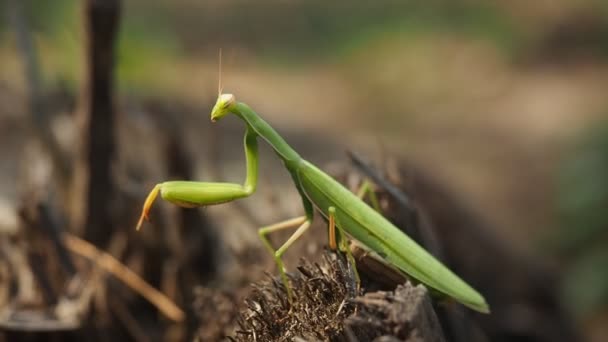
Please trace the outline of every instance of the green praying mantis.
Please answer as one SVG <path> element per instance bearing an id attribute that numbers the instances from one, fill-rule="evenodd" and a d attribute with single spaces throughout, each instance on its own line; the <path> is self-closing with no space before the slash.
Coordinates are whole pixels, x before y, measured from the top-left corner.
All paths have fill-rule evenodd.
<path id="1" fill-rule="evenodd" d="M 292 292 L 281 257 L 290 246 L 309 229 L 316 211 L 328 221 L 329 247 L 333 250 L 339 249 L 344 251 L 355 272 L 357 285 L 359 281 L 353 257 L 346 239 L 353 239 L 380 257 L 383 261 L 420 282 L 474 310 L 484 313 L 491 312 L 484 297 L 360 198 L 317 167 L 304 159 L 266 122 L 246 104 L 237 101 L 234 95 L 222 93 L 219 88 L 217 101 L 211 112 L 211 122 L 216 121 L 231 113 L 243 120 L 246 125 L 244 144 L 246 160 L 246 178 L 244 184 L 185 181 L 169 181 L 157 184 L 146 198 L 137 227 L 139 230 L 158 194 L 165 200 L 184 207 L 193 207 L 219 204 L 250 196 L 255 192 L 258 178 L 258 138 L 262 138 L 272 147 L 287 169 L 302 200 L 304 215 L 259 229 L 259 236 L 274 258 L 291 303 Z M 280 248 L 274 249 L 267 236 L 271 232 L 296 228 L 293 234 Z"/>

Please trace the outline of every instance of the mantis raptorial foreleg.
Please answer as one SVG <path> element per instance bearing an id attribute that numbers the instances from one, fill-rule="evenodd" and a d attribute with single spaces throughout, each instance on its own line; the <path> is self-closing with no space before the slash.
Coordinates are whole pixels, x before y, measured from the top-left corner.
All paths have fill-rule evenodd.
<path id="1" fill-rule="evenodd" d="M 311 221 L 307 216 L 301 216 L 274 224 L 257 230 L 260 237 L 266 247 L 273 256 L 279 270 L 282 281 L 287 291 L 289 300 L 291 303 L 293 294 L 290 286 L 289 285 L 283 262 L 281 258 L 287 249 L 300 237 L 304 234 L 306 230 L 310 227 Z M 298 226 L 297 230 L 290 237 L 279 249 L 275 250 L 268 238 L 267 234 L 278 231 L 295 227 Z"/>
<path id="2" fill-rule="evenodd" d="M 215 182 L 175 181 L 164 182 L 156 185 L 146 198 L 140 218 L 137 225 L 138 231 L 143 223 L 144 219 L 148 219 L 148 214 L 154 201 L 159 195 L 164 199 L 177 205 L 188 208 L 202 206 L 219 204 L 231 201 L 251 195 L 256 190 L 258 175 L 258 152 L 257 135 L 252 129 L 247 128 L 244 138 L 244 145 L 246 161 L 246 181 L 242 184 Z"/>

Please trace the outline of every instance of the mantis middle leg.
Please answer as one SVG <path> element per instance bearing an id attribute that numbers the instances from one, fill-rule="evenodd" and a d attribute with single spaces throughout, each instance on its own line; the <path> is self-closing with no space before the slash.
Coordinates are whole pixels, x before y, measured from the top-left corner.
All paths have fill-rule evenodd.
<path id="1" fill-rule="evenodd" d="M 329 245 L 330 249 L 335 250 L 338 248 L 336 240 L 336 228 L 337 226 L 340 242 L 340 251 L 345 252 L 348 260 L 353 270 L 358 290 L 360 283 L 360 278 L 356 267 L 356 263 L 354 257 L 346 239 L 346 235 L 340 224 L 336 222 L 336 208 L 332 206 L 328 210 L 329 221 L 328 225 Z M 362 200 L 367 194 L 370 199 L 372 206 L 376 211 L 380 212 L 380 206 L 376 195 L 372 187 L 372 183 L 368 180 L 364 180 L 356 194 Z"/>
<path id="2" fill-rule="evenodd" d="M 340 251 L 346 253 L 347 259 L 353 270 L 358 292 L 360 285 L 360 277 L 356 267 L 356 263 L 349 246 L 346 235 L 341 225 L 338 221 L 338 218 L 336 214 L 336 208 L 332 206 L 328 208 L 329 224 L 329 234 L 330 238 L 329 245 L 330 249 L 335 250 L 339 247 Z M 339 246 L 337 246 L 335 236 L 336 238 L 336 227 L 339 235 Z"/>
<path id="3" fill-rule="evenodd" d="M 302 216 L 284 221 L 259 229 L 258 233 L 265 246 L 273 256 L 278 267 L 283 284 L 287 290 L 289 301 L 292 302 L 293 298 L 291 287 L 290 287 L 283 262 L 281 258 L 284 253 L 296 240 L 304 234 L 306 230 L 310 227 L 311 221 L 307 216 Z M 290 237 L 281 247 L 276 250 L 274 249 L 267 236 L 270 233 L 291 228 L 298 226 L 297 230 Z"/>
<path id="4" fill-rule="evenodd" d="M 377 197 L 372 187 L 372 183 L 367 179 L 362 182 L 356 194 L 358 198 L 363 199 L 366 195 L 369 196 L 372 206 L 377 212 L 381 211 Z M 335 250 L 337 249 L 335 226 L 335 220 L 330 214 L 329 221 L 328 237 L 329 245 L 330 249 Z"/>

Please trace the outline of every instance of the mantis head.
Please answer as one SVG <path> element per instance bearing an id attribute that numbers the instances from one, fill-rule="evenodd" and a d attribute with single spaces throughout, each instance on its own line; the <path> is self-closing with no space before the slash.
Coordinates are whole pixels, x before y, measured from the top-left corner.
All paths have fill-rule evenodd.
<path id="1" fill-rule="evenodd" d="M 211 113 L 211 120 L 214 122 L 232 111 L 236 102 L 236 97 L 232 94 L 220 94 L 214 107 Z"/>

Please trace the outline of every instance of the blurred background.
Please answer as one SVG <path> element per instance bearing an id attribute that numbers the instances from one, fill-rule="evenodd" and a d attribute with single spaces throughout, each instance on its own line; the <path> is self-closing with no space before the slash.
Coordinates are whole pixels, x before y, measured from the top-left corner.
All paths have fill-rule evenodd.
<path id="1" fill-rule="evenodd" d="M 584 339 L 598 342 L 608 338 L 608 30 L 608 1 L 501 1 L 356 1 L 329 3 L 325 1 L 109 1 L 119 8 L 117 16 L 99 20 L 102 50 L 86 50 L 94 25 L 87 26 L 87 1 L 66 0 L 44 1 L 4 0 L 0 20 L 0 230 L 3 237 L 3 257 L 31 244 L 23 231 L 29 205 L 35 199 L 47 204 L 77 234 L 105 250 L 112 250 L 111 230 L 129 238 L 129 247 L 116 247 L 124 263 L 142 274 L 146 268 L 132 241 L 143 240 L 148 249 L 161 228 L 151 228 L 137 236 L 132 233 L 143 198 L 154 183 L 170 178 L 241 181 L 244 171 L 241 142 L 242 126 L 233 117 L 212 125 L 208 119 L 218 88 L 218 50 L 222 48 L 222 88 L 253 107 L 307 158 L 324 167 L 336 160 L 346 160 L 344 150 L 357 151 L 374 162 L 406 159 L 432 178 L 438 179 L 519 255 L 532 255 L 560 275 L 554 286 L 563 306 Z M 275 157 L 263 147 L 259 199 L 245 199 L 241 208 L 234 204 L 202 211 L 200 220 L 215 221 L 216 235 L 224 236 L 221 248 L 239 252 L 242 235 L 256 237 L 254 228 L 300 212 L 298 201 L 283 201 L 276 198 L 298 198 L 293 188 L 273 188 L 290 182 Z M 79 159 L 100 144 L 108 152 L 104 187 L 114 195 L 107 197 L 114 220 L 101 222 L 97 231 L 88 231 L 91 212 L 100 207 L 90 196 L 96 161 L 84 156 L 85 171 L 79 171 Z M 114 111 L 114 120 L 100 122 L 116 128 L 113 136 L 84 146 L 82 142 L 96 115 L 96 100 L 109 105 L 101 115 Z M 117 29 L 113 44 L 115 60 L 112 77 L 106 81 L 91 68 L 96 56 L 104 61 L 103 35 Z M 9 266 L 3 266 L 2 301 L 6 308 L 22 290 Z M 280 214 L 270 208 L 256 212 L 255 224 L 233 214 L 261 206 L 261 197 L 280 207 Z M 192 284 L 210 285 L 212 277 L 194 268 Z M 226 280 L 231 261 L 229 255 L 220 262 Z M 174 251 L 169 247 L 154 255 L 158 262 Z M 160 283 L 166 270 L 150 277 Z M 39 303 L 38 295 L 30 294 L 31 303 Z M 161 284 L 164 294 L 173 287 Z"/>

